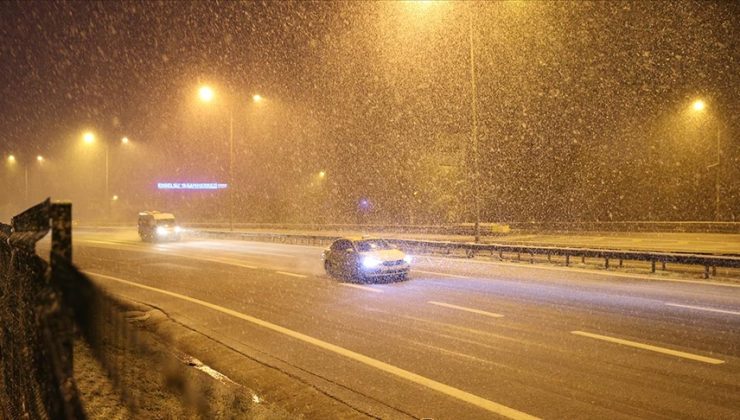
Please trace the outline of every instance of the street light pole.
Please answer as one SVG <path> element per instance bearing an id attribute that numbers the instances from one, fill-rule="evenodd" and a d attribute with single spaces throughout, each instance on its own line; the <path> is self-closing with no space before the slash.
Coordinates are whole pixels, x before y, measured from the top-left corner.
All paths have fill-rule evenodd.
<path id="1" fill-rule="evenodd" d="M 721 129 L 719 126 L 717 129 L 717 155 L 715 175 L 715 221 L 720 221 L 720 175 L 721 153 L 721 144 L 720 139 L 721 133 Z"/>
<path id="2" fill-rule="evenodd" d="M 233 232 L 234 206 L 234 191 L 235 186 L 234 167 L 234 110 L 238 102 L 233 97 L 226 100 L 229 114 L 229 149 L 228 190 L 228 195 L 229 229 Z M 208 86 L 204 86 L 199 87 L 198 94 L 201 101 L 205 102 L 209 102 L 213 101 L 215 94 L 214 90 Z M 252 96 L 252 100 L 257 103 L 261 102 L 263 99 L 261 95 L 256 94 Z"/>
<path id="3" fill-rule="evenodd" d="M 473 169 L 473 174 L 472 179 L 474 191 L 474 214 L 475 218 L 474 227 L 475 242 L 480 242 L 480 193 L 479 170 L 478 141 L 478 121 L 477 98 L 477 91 L 475 65 L 475 56 L 473 22 L 473 10 L 471 5 L 469 16 L 469 39 L 471 87 L 472 137 Z"/>
<path id="4" fill-rule="evenodd" d="M 29 181 L 28 164 L 24 164 L 24 192 L 25 202 L 28 203 L 29 197 Z"/>
<path id="5" fill-rule="evenodd" d="M 109 195 L 109 146 L 108 142 L 105 142 L 105 200 L 107 204 L 107 218 L 110 222 L 111 208 L 111 201 Z"/>
<path id="6" fill-rule="evenodd" d="M 230 231 L 233 231 L 233 200 L 234 178 L 234 141 L 233 118 L 233 105 L 229 107 L 229 182 L 228 188 L 229 200 L 229 227 Z"/>

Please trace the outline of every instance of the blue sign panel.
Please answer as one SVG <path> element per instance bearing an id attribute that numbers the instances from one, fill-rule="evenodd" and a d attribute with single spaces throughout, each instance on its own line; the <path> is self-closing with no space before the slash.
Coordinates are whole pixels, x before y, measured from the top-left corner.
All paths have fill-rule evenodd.
<path id="1" fill-rule="evenodd" d="M 227 189 L 227 183 L 157 183 L 157 188 L 161 190 L 210 190 Z"/>

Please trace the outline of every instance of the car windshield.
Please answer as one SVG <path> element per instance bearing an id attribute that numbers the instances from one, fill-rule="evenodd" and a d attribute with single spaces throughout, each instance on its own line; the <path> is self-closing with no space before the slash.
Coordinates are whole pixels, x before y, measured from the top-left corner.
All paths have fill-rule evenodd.
<path id="1" fill-rule="evenodd" d="M 355 242 L 355 248 L 360 252 L 365 252 L 377 250 L 382 250 L 393 249 L 393 247 L 384 240 L 376 239 L 371 240 L 363 240 Z"/>

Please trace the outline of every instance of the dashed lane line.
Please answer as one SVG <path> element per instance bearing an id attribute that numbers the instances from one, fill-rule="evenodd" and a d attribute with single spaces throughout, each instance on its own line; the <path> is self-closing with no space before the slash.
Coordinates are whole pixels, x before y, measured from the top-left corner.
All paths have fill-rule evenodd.
<path id="1" fill-rule="evenodd" d="M 740 311 L 735 311 L 719 309 L 699 306 L 670 303 L 665 303 L 666 306 L 685 308 L 696 310 L 713 312 L 720 313 L 736 315 L 740 315 Z"/>
<path id="2" fill-rule="evenodd" d="M 476 277 L 460 275 L 451 274 L 438 272 L 413 269 L 413 272 L 418 273 L 429 274 L 447 277 L 459 278 L 470 279 L 475 279 Z"/>
<path id="3" fill-rule="evenodd" d="M 538 418 L 515 409 L 486 399 L 476 395 L 381 361 L 345 348 L 258 318 L 248 315 L 211 303 L 188 296 L 160 289 L 115 277 L 91 272 L 86 272 L 95 277 L 106 279 L 142 289 L 156 292 L 173 297 L 211 309 L 234 317 L 283 335 L 303 342 L 342 356 L 397 377 L 406 380 L 496 414 L 512 419 L 523 420 L 536 419 Z"/>
<path id="4" fill-rule="evenodd" d="M 504 316 L 504 315 L 481 310 L 477 309 L 460 306 L 436 301 L 428 301 L 428 303 L 434 305 L 464 311 L 482 315 L 496 318 L 500 318 Z"/>
<path id="5" fill-rule="evenodd" d="M 660 347 L 628 340 L 596 334 L 580 331 L 571 331 L 572 334 L 596 339 L 632 347 L 656 352 L 702 362 L 716 365 L 725 363 L 725 361 L 708 357 Z"/>
<path id="6" fill-rule="evenodd" d="M 466 259 L 465 263 L 512 267 L 526 269 L 568 272 L 575 273 L 590 274 L 611 277 L 619 277 L 623 278 L 678 283 L 699 284 L 704 285 L 735 288 L 740 288 L 740 283 L 681 279 L 673 278 L 663 278 L 649 275 L 611 272 L 600 270 L 586 269 L 575 267 L 555 267 L 538 264 L 529 264 L 491 261 L 484 261 L 473 259 Z M 425 273 L 436 274 L 452 277 L 475 279 L 486 279 L 490 278 L 490 274 L 485 274 L 475 277 L 429 272 Z M 444 257 L 432 257 L 432 259 L 444 259 Z M 417 272 L 425 272 L 420 270 L 413 270 Z"/>
<path id="7" fill-rule="evenodd" d="M 300 274 L 282 271 L 276 271 L 276 273 L 284 275 L 289 276 L 300 278 L 305 278 L 309 276 L 301 274 Z"/>
<path id="8" fill-rule="evenodd" d="M 383 293 L 383 290 L 379 289 L 376 289 L 371 287 L 353 284 L 347 283 L 338 283 L 343 286 L 354 288 L 377 293 Z"/>

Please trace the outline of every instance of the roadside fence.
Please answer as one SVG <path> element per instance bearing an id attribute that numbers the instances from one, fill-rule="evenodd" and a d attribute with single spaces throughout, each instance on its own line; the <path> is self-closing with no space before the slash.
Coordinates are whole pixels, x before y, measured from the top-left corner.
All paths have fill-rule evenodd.
<path id="1" fill-rule="evenodd" d="M 76 378 L 75 355 L 80 346 L 88 347 L 93 361 L 85 361 L 85 369 L 93 366 L 102 371 L 101 377 L 111 384 L 115 401 L 105 403 L 118 405 L 118 415 L 124 418 L 226 418 L 234 407 L 248 405 L 251 397 L 240 388 L 216 389 L 220 385 L 191 368 L 175 354 L 173 342 L 167 335 L 149 333 L 132 323 L 129 305 L 106 293 L 72 264 L 72 208 L 70 203 L 53 203 L 49 199 L 12 218 L 10 225 L 0 223 L 0 419 L 85 419 L 95 407 L 89 406 Z M 49 263 L 36 254 L 35 246 L 50 230 L 52 234 Z M 107 408 L 103 416 L 114 414 Z"/>

